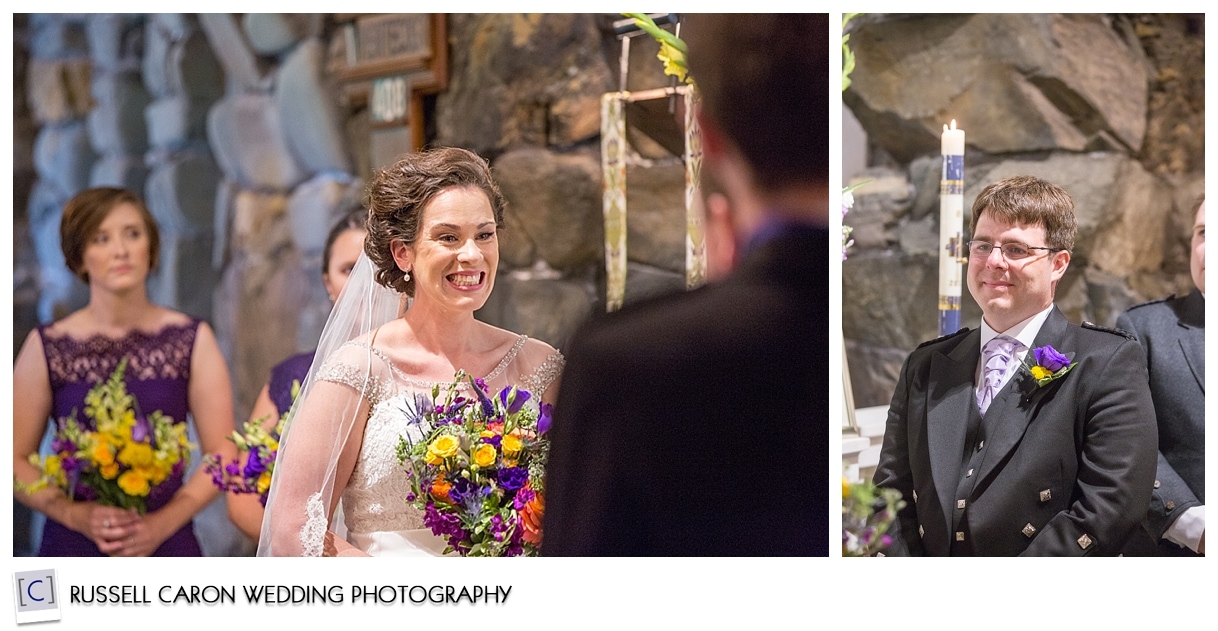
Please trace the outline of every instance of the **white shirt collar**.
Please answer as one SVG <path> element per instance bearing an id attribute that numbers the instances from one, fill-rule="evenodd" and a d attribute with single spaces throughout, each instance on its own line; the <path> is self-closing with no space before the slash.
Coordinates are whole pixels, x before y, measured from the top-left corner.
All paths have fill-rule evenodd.
<path id="1" fill-rule="evenodd" d="M 981 327 L 980 348 L 984 349 L 985 345 L 993 338 L 1001 334 L 1014 338 L 1023 345 L 1023 350 L 1017 354 L 1021 359 L 1026 355 L 1026 351 L 1031 348 L 1036 337 L 1054 306 L 1052 302 L 1047 308 L 1020 322 L 1005 331 L 998 332 L 993 329 L 982 319 Z"/>

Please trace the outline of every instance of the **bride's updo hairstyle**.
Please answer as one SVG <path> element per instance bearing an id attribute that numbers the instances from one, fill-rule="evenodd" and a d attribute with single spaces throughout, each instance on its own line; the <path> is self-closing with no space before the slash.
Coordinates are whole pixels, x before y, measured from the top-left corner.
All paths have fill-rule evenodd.
<path id="1" fill-rule="evenodd" d="M 368 186 L 366 205 L 368 209 L 367 227 L 368 235 L 365 241 L 365 252 L 376 269 L 375 279 L 379 284 L 410 296 L 414 296 L 414 279 L 407 281 L 393 257 L 391 244 L 398 239 L 411 246 L 417 239 L 423 208 L 439 193 L 450 188 L 471 186 L 485 193 L 491 205 L 497 228 L 503 229 L 505 201 L 497 185 L 492 179 L 487 162 L 476 154 L 460 148 L 439 148 L 405 155 L 392 165 L 376 171 Z"/>

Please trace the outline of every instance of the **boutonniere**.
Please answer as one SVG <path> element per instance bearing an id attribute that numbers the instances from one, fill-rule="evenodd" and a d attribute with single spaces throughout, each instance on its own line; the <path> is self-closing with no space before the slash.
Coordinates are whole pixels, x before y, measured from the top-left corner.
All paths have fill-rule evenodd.
<path id="1" fill-rule="evenodd" d="M 1078 363 L 1072 361 L 1074 353 L 1062 354 L 1048 344 L 1041 347 L 1033 349 L 1032 354 L 1026 358 L 1025 368 L 1038 386 L 1042 387 L 1066 375 Z"/>

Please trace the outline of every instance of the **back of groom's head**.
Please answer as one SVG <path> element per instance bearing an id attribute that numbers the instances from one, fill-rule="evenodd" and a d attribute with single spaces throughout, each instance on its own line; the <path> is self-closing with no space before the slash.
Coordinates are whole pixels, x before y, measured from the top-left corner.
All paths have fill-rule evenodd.
<path id="1" fill-rule="evenodd" d="M 757 185 L 768 189 L 828 179 L 829 158 L 828 127 L 829 62 L 828 14 L 697 14 L 689 16 L 683 36 L 688 44 L 687 61 L 699 91 L 704 114 L 747 160 Z"/>

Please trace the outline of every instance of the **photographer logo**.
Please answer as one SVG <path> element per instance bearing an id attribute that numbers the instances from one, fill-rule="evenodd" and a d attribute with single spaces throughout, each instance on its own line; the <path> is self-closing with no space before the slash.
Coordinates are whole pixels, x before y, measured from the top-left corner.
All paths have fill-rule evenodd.
<path id="1" fill-rule="evenodd" d="M 49 569 L 18 572 L 14 572 L 14 580 L 16 612 L 16 623 L 21 624 L 57 620 L 61 618 L 55 570 Z"/>

